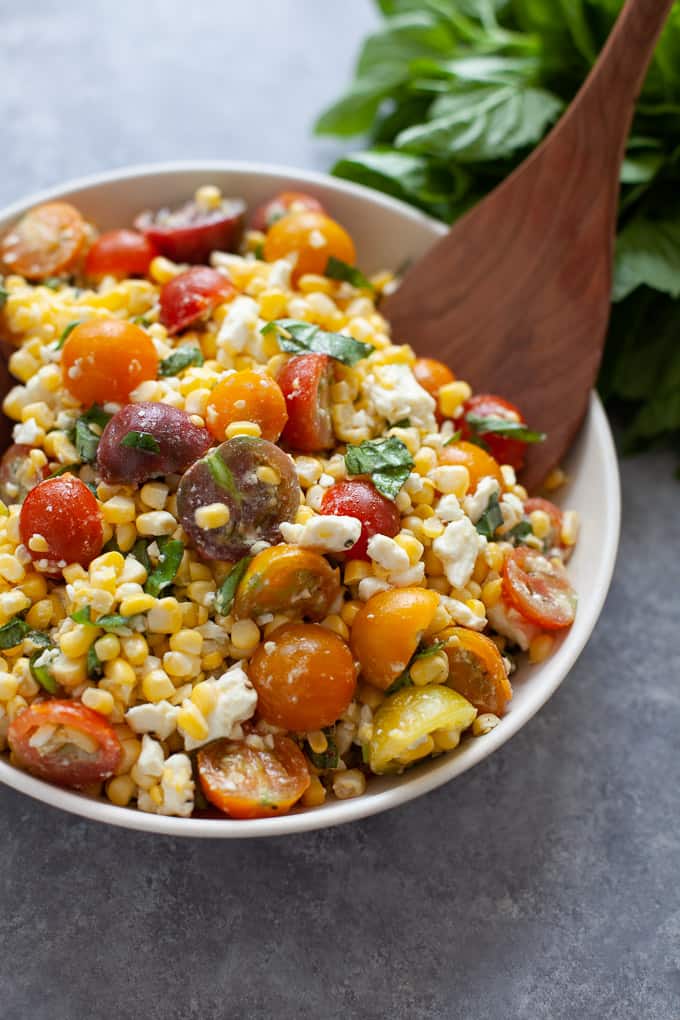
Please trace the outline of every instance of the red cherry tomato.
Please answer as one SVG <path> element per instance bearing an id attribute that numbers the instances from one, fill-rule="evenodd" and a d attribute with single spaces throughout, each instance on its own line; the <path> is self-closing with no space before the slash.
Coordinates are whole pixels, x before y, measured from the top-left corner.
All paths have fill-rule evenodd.
<path id="1" fill-rule="evenodd" d="M 171 335 L 183 330 L 202 316 L 211 311 L 219 304 L 233 297 L 236 292 L 230 281 L 217 271 L 205 266 L 196 266 L 178 275 L 162 286 L 160 294 L 160 320 Z"/>
<path id="2" fill-rule="evenodd" d="M 320 510 L 321 514 L 353 517 L 361 521 L 362 527 L 360 537 L 353 547 L 345 553 L 346 559 L 359 559 L 368 560 L 367 545 L 370 538 L 377 533 L 392 537 L 397 535 L 400 529 L 400 514 L 395 504 L 380 493 L 370 481 L 359 479 L 346 479 L 338 482 L 327 490 L 324 496 Z"/>
<path id="3" fill-rule="evenodd" d="M 60 570 L 63 565 L 78 563 L 85 567 L 100 553 L 103 543 L 102 519 L 95 496 L 81 480 L 68 473 L 63 475 L 43 481 L 28 493 L 22 505 L 19 520 L 21 539 L 35 561 L 47 560 L 51 570 Z M 47 543 L 47 550 L 32 549 L 30 540 L 35 536 L 41 536 Z"/>
<path id="4" fill-rule="evenodd" d="M 224 199 L 215 209 L 205 209 L 193 200 L 174 210 L 164 209 L 154 213 L 148 211 L 139 215 L 135 221 L 135 227 L 144 234 L 159 253 L 176 262 L 198 264 L 206 262 L 213 251 L 235 251 L 238 246 L 242 230 L 245 205 L 241 199 Z"/>
<path id="5" fill-rule="evenodd" d="M 524 618 L 548 630 L 555 630 L 570 626 L 575 618 L 577 596 L 562 565 L 547 558 L 535 550 L 521 545 L 508 554 L 503 567 L 503 591 L 505 596 Z"/>
<path id="6" fill-rule="evenodd" d="M 535 511 L 541 511 L 547 514 L 551 521 L 551 529 L 548 535 L 544 541 L 544 548 L 550 548 L 562 546 L 561 537 L 561 533 L 563 521 L 563 516 L 562 512 L 555 504 L 548 500 L 540 497 L 532 497 L 525 501 L 524 506 L 525 513 L 528 515 Z"/>
<path id="7" fill-rule="evenodd" d="M 489 394 L 478 394 L 469 398 L 463 405 L 463 415 L 458 419 L 463 441 L 472 438 L 481 438 L 491 454 L 499 464 L 507 464 L 518 470 L 523 466 L 526 444 L 520 440 L 509 438 L 493 433 L 485 433 L 474 429 L 467 420 L 467 415 L 472 414 L 478 417 L 500 418 L 525 423 L 522 414 L 516 406 L 503 398 Z"/>
<path id="8" fill-rule="evenodd" d="M 104 233 L 94 242 L 87 255 L 85 266 L 86 275 L 96 280 L 108 275 L 123 279 L 130 276 L 146 276 L 149 266 L 156 253 L 152 244 L 143 234 L 127 229 L 119 229 Z"/>
<path id="9" fill-rule="evenodd" d="M 317 199 L 305 193 L 293 191 L 284 191 L 258 207 L 254 212 L 251 223 L 253 229 L 258 231 L 265 232 L 279 219 L 290 212 L 307 211 L 324 212 L 323 206 Z"/>
<path id="10" fill-rule="evenodd" d="M 285 399 L 288 418 L 280 439 L 297 451 L 312 452 L 328 449 L 333 443 L 333 432 L 330 409 L 330 388 L 332 381 L 332 359 L 326 354 L 306 354 L 291 358 L 281 369 L 277 380 Z"/>
<path id="11" fill-rule="evenodd" d="M 34 704 L 21 713 L 9 727 L 8 742 L 17 764 L 39 778 L 61 785 L 79 787 L 104 780 L 114 774 L 121 758 L 121 746 L 116 733 L 110 723 L 99 714 L 77 702 L 53 699 Z M 45 742 L 33 747 L 30 739 L 38 729 L 45 726 L 55 727 L 54 734 Z"/>

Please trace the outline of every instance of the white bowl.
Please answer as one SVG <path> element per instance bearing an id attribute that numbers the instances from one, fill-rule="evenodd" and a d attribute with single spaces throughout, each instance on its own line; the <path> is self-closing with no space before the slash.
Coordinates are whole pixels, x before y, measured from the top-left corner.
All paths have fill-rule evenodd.
<path id="1" fill-rule="evenodd" d="M 579 511 L 582 521 L 580 540 L 568 569 L 580 597 L 575 625 L 561 638 L 555 654 L 538 666 L 523 664 L 513 678 L 514 695 L 510 709 L 497 728 L 484 737 L 466 739 L 457 750 L 415 768 L 400 776 L 371 779 L 365 796 L 350 801 L 329 801 L 321 807 L 272 818 L 244 821 L 165 817 L 120 807 L 47 784 L 12 766 L 0 757 L 0 781 L 43 802 L 101 822 L 176 836 L 227 838 L 280 835 L 317 829 L 355 820 L 400 805 L 443 784 L 488 756 L 525 725 L 561 684 L 592 633 L 609 589 L 618 545 L 620 517 L 620 490 L 616 453 L 604 411 L 597 396 L 593 394 L 586 422 L 566 465 L 571 481 L 560 494 L 560 502 Z M 119 170 L 79 180 L 28 197 L 0 212 L 0 233 L 24 211 L 47 199 L 70 199 L 84 214 L 104 229 L 131 224 L 135 214 L 144 209 L 178 204 L 202 184 L 215 183 L 227 194 L 241 195 L 251 207 L 283 189 L 300 186 L 318 196 L 333 216 L 347 228 L 355 240 L 362 269 L 397 268 L 408 259 L 418 259 L 446 228 L 402 203 L 370 190 L 320 174 L 258 164 L 230 162 L 155 164 Z M 455 367 L 464 378 L 464 364 Z"/>

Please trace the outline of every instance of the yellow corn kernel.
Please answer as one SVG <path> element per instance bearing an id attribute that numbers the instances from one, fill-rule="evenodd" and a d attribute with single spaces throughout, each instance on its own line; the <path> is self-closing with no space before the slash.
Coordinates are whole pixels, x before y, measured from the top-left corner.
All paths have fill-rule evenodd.
<path id="1" fill-rule="evenodd" d="M 162 256 L 156 256 L 149 265 L 149 275 L 154 282 L 161 284 L 168 282 L 184 270 L 182 265 L 174 263 L 168 259 Z"/>
<path id="2" fill-rule="evenodd" d="M 420 561 L 424 551 L 424 547 L 422 543 L 413 536 L 402 531 L 396 536 L 395 541 L 408 555 L 410 565 L 413 566 Z"/>
<path id="3" fill-rule="evenodd" d="M 121 638 L 120 641 L 123 655 L 131 665 L 135 666 L 143 664 L 149 654 L 148 645 L 143 635 L 135 634 L 130 636 Z"/>
<path id="4" fill-rule="evenodd" d="M 178 601 L 170 596 L 156 601 L 155 605 L 150 609 L 147 618 L 147 625 L 150 633 L 167 634 L 173 634 L 182 629 L 182 614 Z"/>
<path id="5" fill-rule="evenodd" d="M 120 550 L 125 553 L 130 551 L 134 545 L 136 540 L 136 529 L 133 523 L 125 523 L 117 526 L 115 532 L 116 542 Z"/>
<path id="6" fill-rule="evenodd" d="M 114 685 L 122 688 L 129 687 L 133 687 L 136 683 L 136 676 L 133 668 L 127 661 L 121 658 L 117 658 L 106 663 L 104 668 L 106 677 Z"/>
<path id="7" fill-rule="evenodd" d="M 579 519 L 578 514 L 574 511 L 566 511 L 563 515 L 563 520 L 561 532 L 561 540 L 564 545 L 570 547 L 574 546 L 577 542 L 579 530 Z"/>
<path id="8" fill-rule="evenodd" d="M 544 482 L 544 488 L 548 491 L 555 491 L 564 485 L 567 480 L 567 476 L 563 470 L 559 467 L 554 469 L 549 473 Z"/>
<path id="9" fill-rule="evenodd" d="M 261 465 L 256 470 L 256 476 L 261 483 L 276 486 L 280 485 L 281 479 L 279 472 L 270 466 L 266 465 Z"/>
<path id="10" fill-rule="evenodd" d="M 90 562 L 90 571 L 102 569 L 113 569 L 117 577 L 122 573 L 125 564 L 125 560 L 121 553 L 116 551 L 113 551 L 102 554 Z"/>
<path id="11" fill-rule="evenodd" d="M 470 597 L 475 599 L 479 599 L 481 592 L 481 586 L 475 581 L 471 579 L 467 585 L 467 590 Z"/>
<path id="12" fill-rule="evenodd" d="M 261 428 L 256 422 L 248 421 L 236 421 L 229 424 L 225 431 L 226 438 L 230 439 L 240 435 L 244 435 L 256 437 L 261 437 Z"/>
<path id="13" fill-rule="evenodd" d="M 177 727 L 187 735 L 196 740 L 205 740 L 209 733 L 209 728 L 205 718 L 196 704 L 187 699 L 183 702 L 177 717 Z"/>
<path id="14" fill-rule="evenodd" d="M 115 805 L 121 807 L 125 807 L 129 804 L 133 797 L 135 792 L 135 784 L 129 775 L 120 775 L 109 779 L 105 786 L 106 797 Z"/>
<path id="15" fill-rule="evenodd" d="M 233 624 L 230 637 L 232 645 L 240 651 L 247 651 L 254 650 L 259 643 L 260 639 L 260 630 L 253 620 L 239 620 Z"/>
<path id="16" fill-rule="evenodd" d="M 102 504 L 101 511 L 105 521 L 111 524 L 117 525 L 128 524 L 134 522 L 136 517 L 136 510 L 134 500 L 128 497 L 120 495 L 116 495 Z"/>
<path id="17" fill-rule="evenodd" d="M 119 609 L 120 614 L 127 617 L 147 612 L 153 609 L 156 605 L 156 600 L 153 596 L 143 593 L 133 595 L 126 597 L 121 601 Z"/>
<path id="18" fill-rule="evenodd" d="M 227 524 L 231 515 L 228 506 L 222 502 L 216 502 L 197 508 L 194 514 L 194 520 L 197 527 L 206 530 L 220 528 Z"/>
<path id="19" fill-rule="evenodd" d="M 474 615 L 480 619 L 484 619 L 486 616 L 486 608 L 484 602 L 477 598 L 471 598 L 464 601 L 467 607 Z"/>
<path id="20" fill-rule="evenodd" d="M 192 559 L 189 564 L 189 574 L 192 581 L 199 580 L 211 580 L 213 576 L 211 571 L 207 564 L 201 563 Z"/>
<path id="21" fill-rule="evenodd" d="M 62 652 L 71 659 L 75 659 L 86 655 L 97 633 L 97 629 L 93 626 L 85 624 L 75 624 L 72 629 L 62 634 L 59 640 L 59 646 Z"/>
<path id="22" fill-rule="evenodd" d="M 504 555 L 502 547 L 497 543 L 491 542 L 487 544 L 484 553 L 490 570 L 500 573 L 504 563 Z"/>
<path id="23" fill-rule="evenodd" d="M 120 655 L 121 648 L 119 640 L 117 636 L 112 634 L 105 634 L 96 641 L 94 645 L 97 656 L 103 662 L 112 661 Z"/>
<path id="24" fill-rule="evenodd" d="M 44 598 L 47 594 L 48 589 L 46 580 L 42 575 L 35 573 L 29 573 L 20 584 L 21 589 L 27 597 L 31 599 L 34 603 Z"/>
<path id="25" fill-rule="evenodd" d="M 414 514 L 402 519 L 402 528 L 412 533 L 412 537 L 415 537 L 417 541 L 421 538 L 425 538 L 423 530 L 423 519 Z"/>
<path id="26" fill-rule="evenodd" d="M 26 621 L 31 628 L 39 630 L 43 630 L 49 625 L 52 618 L 53 607 L 50 599 L 41 599 L 33 605 L 26 615 Z"/>
<path id="27" fill-rule="evenodd" d="M 334 283 L 330 278 L 311 273 L 306 273 L 300 277 L 297 283 L 297 289 L 303 293 L 315 293 L 332 294 L 335 287 Z"/>
<path id="28" fill-rule="evenodd" d="M 429 447 L 421 447 L 414 459 L 414 466 L 417 473 L 423 476 L 427 475 L 437 467 L 437 457 L 435 451 Z"/>
<path id="29" fill-rule="evenodd" d="M 489 571 L 489 565 L 483 553 L 481 553 L 477 558 L 473 572 L 472 577 L 476 583 L 480 584 L 487 578 Z"/>
<path id="30" fill-rule="evenodd" d="M 347 585 L 355 584 L 372 574 L 371 563 L 359 560 L 352 560 L 344 567 L 344 583 Z"/>
<path id="31" fill-rule="evenodd" d="M 113 697 L 109 691 L 99 689 L 95 687 L 91 687 L 86 689 L 81 696 L 82 703 L 87 707 L 105 716 L 109 716 L 112 712 L 114 708 L 114 701 Z"/>
<path id="32" fill-rule="evenodd" d="M 217 651 L 213 651 L 208 653 L 201 658 L 201 668 L 206 671 L 210 671 L 219 668 L 223 660 L 223 656 L 221 652 Z"/>
<path id="33" fill-rule="evenodd" d="M 79 564 L 70 564 L 62 570 L 65 581 L 70 585 L 79 580 L 84 580 L 88 579 L 88 575 L 85 569 Z"/>
<path id="34" fill-rule="evenodd" d="M 303 806 L 308 808 L 317 807 L 324 803 L 326 796 L 326 790 L 318 776 L 312 774 L 310 783 L 302 797 L 301 802 Z"/>
<path id="35" fill-rule="evenodd" d="M 552 652 L 554 645 L 554 637 L 549 634 L 540 634 L 534 638 L 530 643 L 529 650 L 529 661 L 533 664 L 538 664 L 548 658 Z"/>
<path id="36" fill-rule="evenodd" d="M 362 682 L 357 689 L 357 697 L 360 703 L 366 705 L 374 710 L 381 704 L 385 696 L 384 692 L 373 686 L 367 683 Z"/>
<path id="37" fill-rule="evenodd" d="M 163 657 L 163 667 L 170 676 L 183 678 L 197 675 L 200 668 L 200 660 L 195 657 L 180 651 L 167 651 Z"/>
<path id="38" fill-rule="evenodd" d="M 347 640 L 349 636 L 349 630 L 347 625 L 340 615 L 334 614 L 330 614 L 321 621 L 321 626 L 332 631 L 344 640 Z"/>
<path id="39" fill-rule="evenodd" d="M 20 590 L 17 589 L 0 593 L 0 613 L 8 618 L 23 612 L 29 608 L 31 604 L 30 599 Z"/>
<path id="40" fill-rule="evenodd" d="M 201 607 L 208 607 L 212 605 L 214 601 L 215 587 L 214 581 L 201 580 L 191 582 L 187 588 L 187 592 L 191 600 Z"/>
<path id="41" fill-rule="evenodd" d="M 7 702 L 16 696 L 19 686 L 20 678 L 4 670 L 0 674 L 0 702 Z"/>
<path id="42" fill-rule="evenodd" d="M 456 730 L 438 730 L 433 733 L 431 738 L 433 745 L 433 750 L 440 752 L 446 752 L 454 749 L 460 744 L 460 733 Z"/>
<path id="43" fill-rule="evenodd" d="M 194 703 L 204 716 L 208 716 L 213 710 L 217 701 L 214 685 L 204 681 L 197 684 L 193 689 L 190 700 Z"/>
<path id="44" fill-rule="evenodd" d="M 142 693 L 147 700 L 154 703 L 164 700 L 172 696 L 175 692 L 175 686 L 165 670 L 159 668 L 152 670 L 143 677 L 142 682 Z"/>
<path id="45" fill-rule="evenodd" d="M 141 751 L 141 741 L 132 735 L 125 737 L 119 737 L 121 748 L 121 758 L 116 769 L 116 775 L 127 774 L 136 762 Z"/>
<path id="46" fill-rule="evenodd" d="M 117 578 L 114 568 L 110 567 L 102 567 L 96 570 L 90 565 L 89 579 L 91 583 L 95 588 L 100 589 L 112 595 L 115 593 Z"/>
<path id="47" fill-rule="evenodd" d="M 275 630 L 279 627 L 290 622 L 289 617 L 282 613 L 277 613 L 271 621 L 264 626 L 264 636 L 267 637 Z"/>
<path id="48" fill-rule="evenodd" d="M 56 681 L 64 687 L 71 689 L 86 681 L 87 677 L 86 664 L 86 658 L 84 657 L 76 659 L 58 657 L 51 663 L 51 670 Z"/>
<path id="49" fill-rule="evenodd" d="M 423 527 L 423 534 L 430 539 L 435 539 L 444 533 L 445 528 L 442 522 L 434 515 L 424 520 Z"/>
<path id="50" fill-rule="evenodd" d="M 295 524 L 305 524 L 315 516 L 314 511 L 309 507 L 301 504 L 296 513 Z"/>
<path id="51" fill-rule="evenodd" d="M 445 683 L 449 674 L 449 661 L 445 652 L 441 651 L 430 656 L 426 656 L 415 660 L 410 667 L 409 671 L 414 684 L 419 687 L 434 683 L 439 684 Z"/>
<path id="52" fill-rule="evenodd" d="M 487 609 L 492 608 L 498 604 L 501 598 L 502 592 L 502 579 L 498 578 L 489 581 L 482 587 L 481 598 L 484 605 Z"/>
<path id="53" fill-rule="evenodd" d="M 476 717 L 472 724 L 472 734 L 476 737 L 486 734 L 496 727 L 500 722 L 500 718 L 492 713 L 484 713 Z"/>
<path id="54" fill-rule="evenodd" d="M 328 739 L 321 729 L 308 732 L 306 738 L 312 750 L 315 754 L 322 754 L 328 749 Z"/>
<path id="55" fill-rule="evenodd" d="M 343 604 L 340 615 L 344 623 L 349 627 L 352 625 L 361 607 L 361 603 L 357 601 L 348 601 Z"/>
<path id="56" fill-rule="evenodd" d="M 259 298 L 259 308 L 261 318 L 269 321 L 283 317 L 286 313 L 288 301 L 288 296 L 284 290 L 274 288 L 261 292 Z"/>
<path id="57" fill-rule="evenodd" d="M 24 349 L 20 349 L 12 353 L 9 362 L 9 368 L 12 375 L 24 383 L 28 382 L 30 378 L 36 374 L 40 367 L 39 361 L 33 357 Z M 20 418 L 20 408 L 16 408 L 19 413 L 12 413 L 15 409 L 15 403 L 9 403 L 9 397 L 5 402 L 4 409 L 6 414 L 19 420 Z M 13 390 L 10 394 L 12 397 Z"/>
<path id="58" fill-rule="evenodd" d="M 416 514 L 420 505 L 424 505 L 429 507 L 433 504 L 435 496 L 435 487 L 432 481 L 428 478 L 422 478 L 422 487 L 418 492 L 409 494 L 412 502 L 416 508 Z"/>
<path id="59" fill-rule="evenodd" d="M 358 769 L 351 769 L 338 772 L 333 779 L 333 793 L 339 799 L 347 799 L 360 796 L 365 792 L 366 786 L 366 778 L 363 772 Z"/>
<path id="60" fill-rule="evenodd" d="M 539 510 L 535 510 L 530 513 L 529 518 L 533 533 L 537 538 L 542 539 L 546 538 L 550 532 L 552 527 L 552 522 L 550 517 L 545 511 Z"/>
<path id="61" fill-rule="evenodd" d="M 470 477 L 468 469 L 463 465 L 442 465 L 431 473 L 431 478 L 438 491 L 444 494 L 454 494 L 459 500 L 464 497 L 470 485 Z"/>
<path id="62" fill-rule="evenodd" d="M 447 610 L 440 604 L 436 608 L 431 624 L 424 632 L 424 637 L 431 637 L 436 635 L 450 624 L 450 616 Z"/>
<path id="63" fill-rule="evenodd" d="M 163 802 L 163 793 L 161 788 L 159 784 L 155 783 L 149 788 L 148 793 L 150 798 L 157 806 L 161 806 Z"/>
<path id="64" fill-rule="evenodd" d="M 443 416 L 449 418 L 454 417 L 459 408 L 471 395 L 471 390 L 469 385 L 463 381 L 454 381 L 441 387 L 438 393 L 438 398 L 439 408 Z"/>
<path id="65" fill-rule="evenodd" d="M 424 562 L 426 574 L 429 578 L 442 577 L 444 574 L 444 568 L 441 560 L 432 549 L 426 549 L 424 556 Z M 425 524 L 423 524 L 424 529 Z"/>
<path id="66" fill-rule="evenodd" d="M 170 536 L 177 529 L 177 522 L 174 516 L 165 510 L 154 510 L 137 515 L 136 525 L 139 535 L 146 537 Z"/>
<path id="67" fill-rule="evenodd" d="M 25 577 L 25 569 L 15 555 L 7 554 L 0 554 L 0 577 L 12 584 L 19 584 Z"/>

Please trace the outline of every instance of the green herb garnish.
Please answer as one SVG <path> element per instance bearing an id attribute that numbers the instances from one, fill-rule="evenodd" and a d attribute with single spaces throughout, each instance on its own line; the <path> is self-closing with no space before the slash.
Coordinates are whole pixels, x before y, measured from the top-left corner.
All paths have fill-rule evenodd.
<path id="1" fill-rule="evenodd" d="M 230 612 L 237 589 L 249 565 L 253 558 L 252 556 L 245 556 L 234 565 L 216 593 L 215 606 L 216 610 L 220 615 L 225 616 Z"/>
<path id="2" fill-rule="evenodd" d="M 259 241 L 253 250 L 253 252 L 255 259 L 260 261 L 264 261 L 264 242 Z"/>
<path id="3" fill-rule="evenodd" d="M 493 538 L 496 530 L 503 522 L 503 517 L 499 502 L 498 496 L 495 492 L 490 498 L 486 508 L 476 524 L 476 529 L 478 533 L 489 540 Z"/>
<path id="4" fill-rule="evenodd" d="M 492 434 L 507 438 L 512 438 L 528 444 L 542 443 L 546 438 L 545 433 L 534 431 L 528 428 L 524 423 L 495 417 L 481 417 L 469 412 L 466 416 L 466 420 L 473 429 L 477 436 Z"/>
<path id="5" fill-rule="evenodd" d="M 219 453 L 219 448 L 204 456 L 203 461 L 208 468 L 213 479 L 218 486 L 223 489 L 235 500 L 240 503 L 243 500 L 241 494 L 235 482 L 234 477 L 230 469 L 226 464 Z"/>
<path id="6" fill-rule="evenodd" d="M 178 348 L 170 355 L 162 361 L 159 366 L 159 375 L 163 377 L 176 376 L 183 370 L 190 366 L 195 366 L 199 367 L 203 365 L 205 360 L 201 351 L 196 347 L 188 345 L 183 345 Z"/>
<path id="7" fill-rule="evenodd" d="M 123 438 L 120 443 L 120 446 L 154 454 L 160 453 L 161 449 L 160 445 L 154 436 L 150 433 L 142 431 L 131 430 Z"/>
<path id="8" fill-rule="evenodd" d="M 372 293 L 375 289 L 373 285 L 357 267 L 352 266 L 333 256 L 330 256 L 323 274 L 330 279 L 347 282 L 357 288 L 370 290 Z"/>
<path id="9" fill-rule="evenodd" d="M 139 315 L 134 317 L 133 324 L 138 325 L 144 328 L 148 328 L 152 323 L 148 318 L 143 315 Z"/>
<path id="10" fill-rule="evenodd" d="M 425 647 L 417 651 L 414 655 L 412 661 L 429 657 L 437 653 L 445 647 L 445 642 L 441 641 L 437 641 L 432 644 Z"/>
<path id="11" fill-rule="evenodd" d="M 525 538 L 533 534 L 532 526 L 528 520 L 522 520 L 509 531 L 504 534 L 504 540 L 509 541 L 515 544 L 523 542 Z"/>
<path id="12" fill-rule="evenodd" d="M 0 276 L 0 310 L 2 309 L 9 295 L 9 293 L 4 286 L 4 279 Z"/>
<path id="13" fill-rule="evenodd" d="M 311 352 L 325 354 L 347 365 L 353 365 L 373 352 L 374 348 L 369 344 L 354 339 L 347 335 L 325 331 L 313 324 L 292 319 L 282 319 L 272 321 L 262 328 L 261 333 L 265 335 L 276 331 L 280 348 L 287 353 L 302 354 Z"/>
<path id="14" fill-rule="evenodd" d="M 316 768 L 320 770 L 324 770 L 336 768 L 339 760 L 339 756 L 333 730 L 328 728 L 323 731 L 327 739 L 327 746 L 326 750 L 320 753 L 314 752 L 307 741 L 306 753 Z"/>
<path id="15" fill-rule="evenodd" d="M 132 617 L 125 617 L 119 614 L 106 614 L 94 620 L 92 619 L 91 608 L 89 605 L 80 608 L 71 614 L 71 619 L 76 623 L 94 626 L 102 629 L 108 633 L 115 633 L 122 628 L 129 627 Z"/>
<path id="16" fill-rule="evenodd" d="M 66 278 L 58 277 L 49 277 L 42 281 L 42 286 L 44 286 L 51 290 L 55 291 L 59 289 L 59 287 L 67 283 Z"/>
<path id="17" fill-rule="evenodd" d="M 395 693 L 405 687 L 413 686 L 413 682 L 408 668 L 400 674 L 386 690 L 385 693 L 388 696 Z"/>
<path id="18" fill-rule="evenodd" d="M 459 429 L 454 432 L 451 436 L 443 445 L 446 446 L 453 444 L 460 441 L 463 432 Z"/>
<path id="19" fill-rule="evenodd" d="M 48 477 L 51 478 L 58 477 L 66 473 L 71 472 L 77 473 L 82 465 L 79 463 L 69 464 L 63 465 L 51 472 Z"/>
<path id="20" fill-rule="evenodd" d="M 93 463 L 96 458 L 101 432 L 113 416 L 95 403 L 91 408 L 77 419 L 72 433 L 72 437 L 79 455 L 84 462 Z M 92 428 L 93 424 L 100 429 L 99 433 Z"/>
<path id="21" fill-rule="evenodd" d="M 396 437 L 392 436 L 384 439 L 368 440 L 357 446 L 348 446 L 345 455 L 345 464 L 349 475 L 369 475 L 377 489 L 384 495 L 391 499 L 395 499 L 409 475 L 414 464 L 413 459 L 405 444 Z"/>
<path id="22" fill-rule="evenodd" d="M 61 350 L 69 336 L 77 326 L 81 324 L 82 320 L 74 320 L 65 327 L 60 336 L 56 346 L 56 350 Z"/>
<path id="23" fill-rule="evenodd" d="M 143 589 L 149 594 L 157 598 L 165 588 L 172 584 L 181 563 L 184 552 L 184 544 L 180 541 L 166 537 L 158 540 L 160 555 L 158 564 L 149 576 Z"/>
<path id="24" fill-rule="evenodd" d="M 147 548 L 148 543 L 144 538 L 139 538 L 132 547 L 130 554 L 146 569 L 147 573 L 150 573 L 152 568 L 150 560 L 148 555 Z"/>
<path id="25" fill-rule="evenodd" d="M 50 671 L 49 664 L 49 660 L 40 664 L 37 663 L 46 653 L 47 649 L 39 649 L 32 654 L 29 660 L 29 667 L 32 677 L 49 693 L 53 695 L 57 693 L 58 685 L 56 680 Z"/>
<path id="26" fill-rule="evenodd" d="M 16 616 L 0 628 L 0 650 L 4 650 L 17 647 L 30 631 L 29 625 L 19 616 Z"/>
<path id="27" fill-rule="evenodd" d="M 94 641 L 88 650 L 86 661 L 86 667 L 88 678 L 95 680 L 99 679 L 103 674 L 103 665 L 96 651 Z"/>

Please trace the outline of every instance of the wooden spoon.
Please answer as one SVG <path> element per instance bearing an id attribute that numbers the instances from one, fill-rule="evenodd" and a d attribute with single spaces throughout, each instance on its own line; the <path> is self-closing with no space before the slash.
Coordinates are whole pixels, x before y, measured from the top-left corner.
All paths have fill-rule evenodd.
<path id="1" fill-rule="evenodd" d="M 479 392 L 495 392 L 517 402 L 530 426 L 548 433 L 546 442 L 529 448 L 523 482 L 530 488 L 537 487 L 568 450 L 584 417 L 601 358 L 609 318 L 620 169 L 636 101 L 657 40 L 672 6 L 672 0 L 628 0 L 598 61 L 566 114 L 547 138 L 513 174 L 467 214 L 404 277 L 399 289 L 380 308 L 392 325 L 395 341 L 411 343 L 419 355 L 431 355 L 447 362 Z"/>

